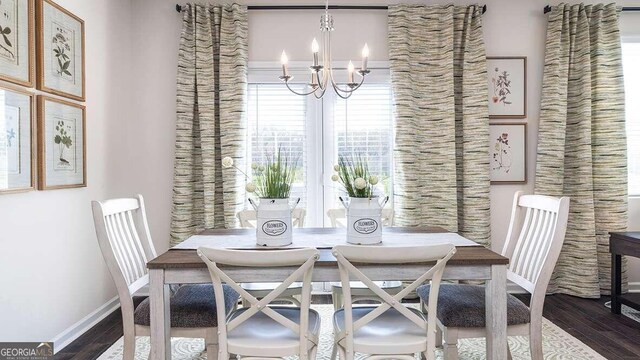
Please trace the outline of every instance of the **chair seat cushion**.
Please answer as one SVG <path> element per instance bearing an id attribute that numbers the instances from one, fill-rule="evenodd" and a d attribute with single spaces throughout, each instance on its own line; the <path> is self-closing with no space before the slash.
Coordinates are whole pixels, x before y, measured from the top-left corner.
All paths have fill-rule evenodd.
<path id="1" fill-rule="evenodd" d="M 485 286 L 461 284 L 441 284 L 438 296 L 437 311 L 437 317 L 444 326 L 449 327 L 471 328 L 472 327 L 485 327 Z M 507 293 L 507 319 L 508 325 L 513 325 L 529 323 L 530 319 L 530 315 L 529 308 L 517 298 Z M 430 285 L 424 285 L 417 288 L 417 293 L 424 302 L 428 303 L 430 289 Z"/>
<path id="2" fill-rule="evenodd" d="M 299 348 L 300 337 L 297 333 L 281 324 L 262 312 L 260 311 L 249 318 L 227 333 L 227 337 L 229 346 L 229 351 L 235 354 L 242 355 L 262 355 L 272 357 L 284 356 L 288 355 L 295 354 Z M 301 309 L 296 307 L 282 306 L 272 306 L 271 308 L 288 319 L 300 325 Z M 308 332 L 317 340 L 320 330 L 320 315 L 315 310 L 309 309 L 309 319 Z M 240 308 L 230 314 L 227 323 L 241 315 L 250 308 Z M 260 353 L 256 353 L 256 349 L 260 349 Z M 309 346 L 313 346 L 310 341 Z"/>
<path id="3" fill-rule="evenodd" d="M 406 353 L 421 352 L 426 349 L 427 331 L 423 329 L 393 308 L 391 308 L 379 316 L 354 332 L 354 350 L 357 352 L 363 352 L 377 354 L 398 354 L 398 348 L 403 348 Z M 338 334 L 345 331 L 344 309 L 340 309 L 334 313 L 333 321 L 334 329 L 334 333 Z M 353 323 L 375 309 L 376 307 L 367 306 L 365 307 L 353 307 L 352 311 Z M 416 314 L 426 322 L 425 315 L 417 309 L 409 308 L 409 310 Z M 344 346 L 344 339 L 340 342 Z"/>
<path id="4" fill-rule="evenodd" d="M 217 327 L 216 303 L 212 284 L 198 284 L 194 285 L 184 285 L 179 287 L 175 293 L 170 299 L 170 307 L 171 327 L 178 328 L 213 327 Z M 134 320 L 135 324 L 146 326 L 150 326 L 150 306 L 149 297 L 140 303 L 136 308 L 134 314 Z M 227 313 L 231 311 L 235 306 L 239 297 L 238 293 L 228 286 L 223 285 L 225 300 L 225 308 Z"/>

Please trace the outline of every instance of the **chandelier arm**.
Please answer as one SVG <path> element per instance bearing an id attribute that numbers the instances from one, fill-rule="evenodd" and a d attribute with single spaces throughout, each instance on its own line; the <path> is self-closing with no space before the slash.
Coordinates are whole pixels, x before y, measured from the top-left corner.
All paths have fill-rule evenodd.
<path id="1" fill-rule="evenodd" d="M 301 93 L 297 92 L 291 88 L 288 82 L 289 81 L 285 81 L 285 84 L 288 89 L 293 93 L 297 95 L 304 96 L 306 96 L 312 94 L 316 92 L 318 88 L 315 88 L 311 91 L 307 93 Z"/>
<path id="2" fill-rule="evenodd" d="M 364 80 L 364 76 L 362 76 L 361 80 L 357 85 L 352 88 L 348 89 L 343 89 L 339 87 L 339 85 L 332 81 L 332 84 L 335 90 L 341 92 L 345 94 L 350 94 L 354 92 L 356 90 L 363 84 Z"/>

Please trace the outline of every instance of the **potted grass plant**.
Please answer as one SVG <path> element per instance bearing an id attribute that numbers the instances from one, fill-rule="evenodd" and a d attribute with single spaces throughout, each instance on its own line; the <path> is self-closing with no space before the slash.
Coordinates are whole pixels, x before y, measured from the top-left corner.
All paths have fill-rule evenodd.
<path id="1" fill-rule="evenodd" d="M 257 244 L 261 246 L 285 246 L 292 243 L 292 211 L 299 202 L 299 197 L 291 207 L 290 194 L 296 174 L 297 161 L 283 155 L 280 148 L 276 154 L 266 156 L 265 164 L 252 163 L 252 177 L 248 176 L 245 172 L 235 166 L 231 158 L 223 158 L 223 166 L 228 168 L 232 167 L 244 174 L 248 182 L 245 188 L 248 193 L 252 193 L 259 199 L 257 204 L 249 197 L 249 201 L 257 213 L 257 221 L 256 228 Z"/>
<path id="2" fill-rule="evenodd" d="M 347 243 L 367 245 L 380 243 L 382 239 L 382 223 L 381 219 L 382 209 L 388 200 L 386 196 L 381 202 L 378 196 L 374 194 L 374 187 L 379 181 L 378 177 L 370 173 L 366 159 L 359 155 L 349 157 L 339 156 L 338 164 L 334 166 L 335 173 L 332 177 L 333 181 L 339 183 L 348 198 L 339 198 L 346 210 L 347 220 Z"/>

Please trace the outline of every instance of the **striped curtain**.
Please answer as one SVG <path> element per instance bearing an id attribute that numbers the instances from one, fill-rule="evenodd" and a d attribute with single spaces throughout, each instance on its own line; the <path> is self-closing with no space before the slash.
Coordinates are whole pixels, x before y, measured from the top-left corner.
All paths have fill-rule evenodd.
<path id="1" fill-rule="evenodd" d="M 196 5 L 188 4 L 183 7 L 183 21 L 178 58 L 177 93 L 177 114 L 174 175 L 173 202 L 170 241 L 172 246 L 192 235 L 207 228 L 235 227 L 236 223 L 236 212 L 243 207 L 243 179 L 234 168 L 222 168 L 221 159 L 228 156 L 233 158 L 239 167 L 243 167 L 246 149 L 246 107 L 248 52 L 247 37 L 248 33 L 247 8 L 238 4 L 228 5 Z"/>
<path id="2" fill-rule="evenodd" d="M 395 223 L 400 226 L 440 226 L 463 235 L 485 245 L 490 244 L 489 147 L 486 59 L 481 20 L 482 11 L 480 6 L 452 6 L 394 5 L 389 7 L 388 19 L 390 68 L 394 97 L 395 124 L 394 179 Z"/>
<path id="3" fill-rule="evenodd" d="M 571 197 L 569 221 L 564 246 L 548 291 L 585 297 L 597 297 L 610 291 L 610 261 L 608 232 L 625 230 L 627 225 L 627 168 L 623 80 L 618 22 L 618 9 L 613 5 L 561 5 L 553 7 L 548 19 L 545 62 L 538 143 L 535 193 Z"/>

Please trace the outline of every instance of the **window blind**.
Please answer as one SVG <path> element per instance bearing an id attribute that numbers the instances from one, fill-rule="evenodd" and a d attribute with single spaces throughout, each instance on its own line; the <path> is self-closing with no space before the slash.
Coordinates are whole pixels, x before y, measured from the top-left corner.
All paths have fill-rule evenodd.
<path id="1" fill-rule="evenodd" d="M 304 97 L 293 94 L 283 84 L 248 84 L 248 121 L 250 145 L 249 155 L 252 159 L 252 163 L 265 164 L 267 157 L 276 154 L 279 149 L 290 159 L 297 160 L 297 173 L 291 194 L 292 198 L 301 198 L 300 206 L 306 207 L 306 186 L 307 166 L 305 144 L 307 139 L 306 128 L 306 102 Z M 304 92 L 304 85 L 290 85 L 297 91 Z M 250 164 L 247 171 L 251 171 Z"/>
<path id="2" fill-rule="evenodd" d="M 337 98 L 333 110 L 333 120 L 334 137 L 336 141 L 335 147 L 336 161 L 338 156 L 348 156 L 359 155 L 367 159 L 370 172 L 379 177 L 380 181 L 376 188 L 377 195 L 391 195 L 392 173 L 393 130 L 392 101 L 391 88 L 390 84 L 364 84 L 347 100 Z"/>

